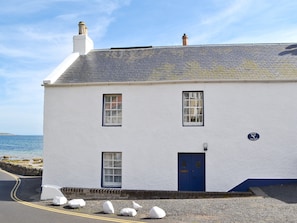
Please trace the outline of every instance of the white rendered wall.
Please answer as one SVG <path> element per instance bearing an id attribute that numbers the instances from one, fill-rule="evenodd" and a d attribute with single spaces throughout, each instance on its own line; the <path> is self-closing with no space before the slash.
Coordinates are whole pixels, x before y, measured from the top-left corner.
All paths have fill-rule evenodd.
<path id="1" fill-rule="evenodd" d="M 202 144 L 207 141 L 208 147 L 206 154 L 206 191 L 227 191 L 249 178 L 297 178 L 296 166 L 297 156 L 297 90 L 296 83 L 198 83 L 194 84 L 184 84 L 101 86 L 61 87 L 45 87 L 44 154 L 44 167 L 43 184 L 73 187 L 101 188 L 101 158 L 102 152 L 122 152 L 122 189 L 178 190 L 178 171 L 177 160 L 179 152 L 204 153 Z M 182 127 L 182 91 L 204 91 L 205 111 L 205 127 Z M 103 94 L 121 93 L 123 97 L 123 122 L 122 127 L 102 127 L 102 104 Z M 246 136 L 251 132 L 257 132 L 261 135 L 258 141 L 249 141 Z"/>

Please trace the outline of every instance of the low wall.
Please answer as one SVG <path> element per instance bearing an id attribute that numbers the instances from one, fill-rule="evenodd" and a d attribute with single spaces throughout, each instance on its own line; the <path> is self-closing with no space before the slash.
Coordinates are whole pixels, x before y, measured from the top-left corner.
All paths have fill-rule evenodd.
<path id="1" fill-rule="evenodd" d="M 139 199 L 186 199 L 209 198 L 215 198 L 238 197 L 245 197 L 255 195 L 251 192 L 194 192 L 172 191 L 159 191 L 137 190 L 132 190 L 110 189 L 101 189 L 79 188 L 72 188 L 66 187 L 68 188 L 62 188 L 61 191 L 67 199 L 72 199 L 79 198 L 91 200 L 93 199 L 100 200 L 109 200 L 107 199 L 116 200 L 123 200 L 130 199 L 128 200 Z"/>
<path id="2" fill-rule="evenodd" d="M 25 167 L 25 166 L 15 164 L 7 163 L 9 162 L 0 161 L 0 168 L 11 173 L 12 173 L 23 176 L 42 176 L 42 168 Z"/>

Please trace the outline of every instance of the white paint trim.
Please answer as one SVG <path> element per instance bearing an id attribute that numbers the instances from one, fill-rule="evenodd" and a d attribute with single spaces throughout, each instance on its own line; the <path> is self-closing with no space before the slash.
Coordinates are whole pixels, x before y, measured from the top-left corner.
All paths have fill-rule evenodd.
<path id="1" fill-rule="evenodd" d="M 79 53 L 77 52 L 70 54 L 69 56 L 65 58 L 63 62 L 58 65 L 52 72 L 52 73 L 43 80 L 43 84 L 45 85 L 49 84 L 53 84 L 66 70 L 68 68 L 72 65 L 75 60 L 79 57 Z"/>

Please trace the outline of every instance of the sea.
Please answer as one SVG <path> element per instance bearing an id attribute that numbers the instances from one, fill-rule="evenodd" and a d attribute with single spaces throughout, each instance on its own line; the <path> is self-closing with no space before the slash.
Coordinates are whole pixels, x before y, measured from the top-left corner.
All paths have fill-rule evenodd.
<path id="1" fill-rule="evenodd" d="M 8 156 L 12 159 L 27 159 L 38 158 L 42 158 L 43 154 L 43 136 L 41 135 L 0 135 L 0 159 L 4 156 Z"/>

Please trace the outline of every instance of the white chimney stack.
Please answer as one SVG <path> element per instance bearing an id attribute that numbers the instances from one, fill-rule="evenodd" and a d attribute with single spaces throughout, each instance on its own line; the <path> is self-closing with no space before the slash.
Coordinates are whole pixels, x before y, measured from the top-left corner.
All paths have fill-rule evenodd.
<path id="1" fill-rule="evenodd" d="M 86 55 L 90 50 L 94 49 L 94 45 L 92 40 L 90 39 L 88 35 L 87 28 L 84 22 L 80 21 L 78 25 L 79 29 L 78 35 L 75 35 L 73 38 L 73 52 L 77 52 L 81 55 Z"/>

